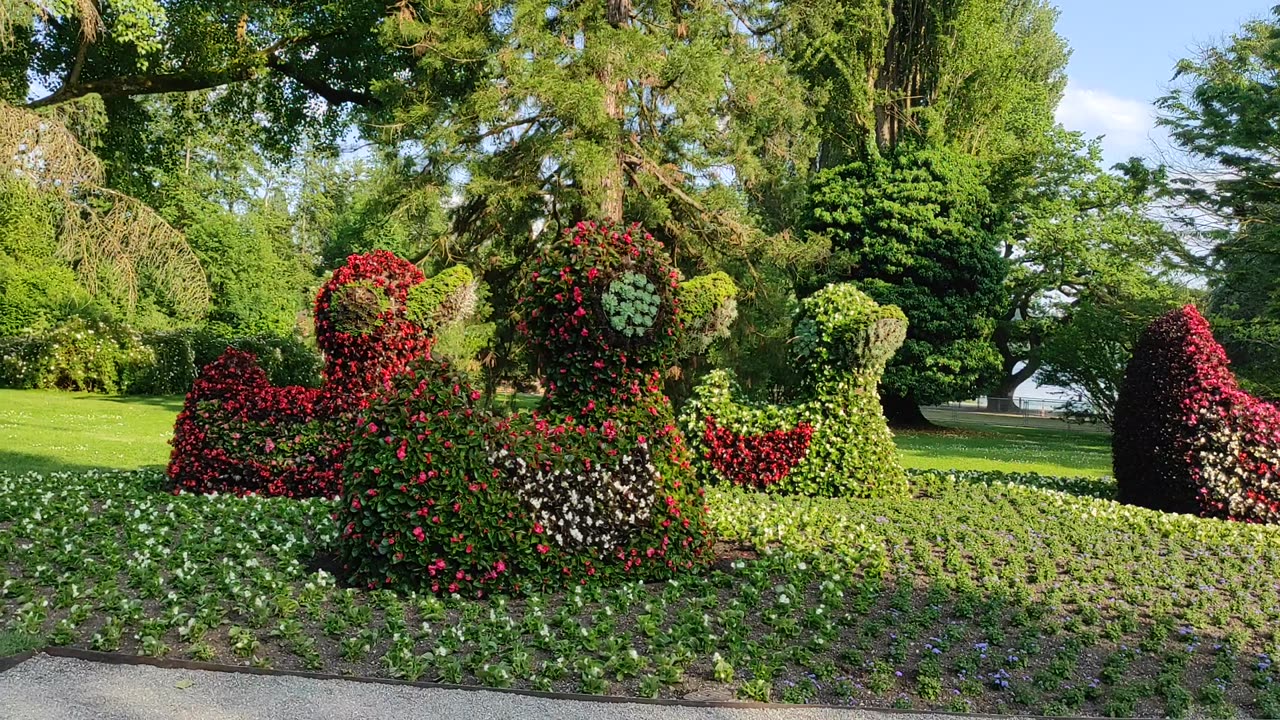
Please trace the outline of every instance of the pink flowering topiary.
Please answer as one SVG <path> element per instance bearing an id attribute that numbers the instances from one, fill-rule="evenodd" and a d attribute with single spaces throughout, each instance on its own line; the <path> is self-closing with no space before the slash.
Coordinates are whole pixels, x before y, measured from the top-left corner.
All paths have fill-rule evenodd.
<path id="1" fill-rule="evenodd" d="M 1222 347 L 1213 337 L 1208 323 L 1192 305 L 1162 316 L 1150 325 L 1134 349 L 1117 404 L 1113 438 L 1114 465 L 1121 501 L 1165 511 L 1191 513 L 1232 520 L 1269 523 L 1280 523 L 1280 409 L 1240 389 Z"/>

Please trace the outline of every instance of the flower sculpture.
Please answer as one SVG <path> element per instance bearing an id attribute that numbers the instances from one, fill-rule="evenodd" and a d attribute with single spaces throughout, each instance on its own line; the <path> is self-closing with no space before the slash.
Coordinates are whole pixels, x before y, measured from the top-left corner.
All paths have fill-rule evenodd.
<path id="1" fill-rule="evenodd" d="M 1136 346 L 1119 393 L 1113 430 L 1114 469 L 1121 501 L 1160 510 L 1251 522 L 1280 523 L 1280 409 L 1240 389 L 1222 347 L 1213 337 L 1208 323 L 1192 305 L 1161 316 L 1148 327 Z"/>
<path id="2" fill-rule="evenodd" d="M 537 411 L 503 418 L 488 417 L 475 406 L 478 394 L 461 377 L 437 363 L 417 360 L 391 382 L 395 392 L 378 394 L 362 417 L 363 430 L 353 441 L 339 517 L 342 558 L 352 576 L 371 586 L 405 587 L 476 595 L 515 589 L 554 588 L 615 578 L 656 579 L 687 571 L 707 561 L 713 539 L 705 518 L 706 506 L 662 384 L 662 373 L 676 356 L 702 348 L 732 322 L 735 287 L 726 275 L 716 274 L 682 282 L 661 245 L 637 227 L 617 228 L 583 222 L 549 244 L 532 263 L 518 303 L 519 323 L 545 374 L 546 395 Z"/>
<path id="3" fill-rule="evenodd" d="M 453 267 L 427 281 L 416 266 L 384 250 L 365 255 L 353 255 L 318 292 L 315 309 L 317 342 L 325 357 L 324 380 L 321 388 L 271 387 L 253 355 L 230 349 L 202 371 L 188 394 L 176 424 L 168 474 L 176 490 L 299 497 L 337 495 L 351 416 L 414 359 L 429 355 L 435 328 L 471 314 L 475 301 L 475 283 L 466 267 Z"/>
<path id="4" fill-rule="evenodd" d="M 803 301 L 795 318 L 790 352 L 797 367 L 802 370 L 801 399 L 792 405 L 752 404 L 736 399 L 732 376 L 724 371 L 712 371 L 697 388 L 681 416 L 681 424 L 696 455 L 700 475 L 717 480 L 779 492 L 842 497 L 889 497 L 905 495 L 908 485 L 880 405 L 877 387 L 885 365 L 905 339 L 906 318 L 896 306 L 881 306 L 850 284 L 831 284 Z"/>

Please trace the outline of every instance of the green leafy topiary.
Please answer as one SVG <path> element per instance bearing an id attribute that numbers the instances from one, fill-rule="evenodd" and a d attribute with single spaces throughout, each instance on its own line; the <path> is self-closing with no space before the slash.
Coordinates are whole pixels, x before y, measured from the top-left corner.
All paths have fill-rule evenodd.
<path id="1" fill-rule="evenodd" d="M 474 311 L 477 302 L 475 277 L 469 268 L 460 264 L 448 268 L 410 289 L 407 301 L 406 313 L 409 320 L 427 328 L 439 327 L 464 319 Z"/>
<path id="2" fill-rule="evenodd" d="M 899 308 L 879 305 L 850 284 L 828 285 L 802 303 L 795 319 L 791 356 L 801 371 L 803 400 L 793 405 L 746 404 L 735 399 L 732 376 L 724 371 L 713 371 L 696 390 L 681 416 L 681 423 L 703 476 L 755 485 L 780 492 L 849 497 L 898 497 L 907 494 L 907 481 L 880 407 L 877 386 L 886 364 L 905 337 L 907 320 Z M 742 469 L 749 467 L 754 476 L 745 475 Z"/>
<path id="3" fill-rule="evenodd" d="M 696 277 L 681 284 L 677 291 L 677 299 L 686 327 L 685 347 L 688 352 L 702 352 L 714 339 L 728 335 L 729 327 L 737 317 L 736 297 L 738 288 L 729 275 L 723 272 L 717 272 L 712 274 Z"/>

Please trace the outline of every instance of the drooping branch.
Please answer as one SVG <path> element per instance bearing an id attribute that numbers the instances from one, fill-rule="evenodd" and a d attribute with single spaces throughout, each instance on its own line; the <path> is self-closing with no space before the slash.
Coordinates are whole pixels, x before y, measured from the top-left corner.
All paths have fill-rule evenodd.
<path id="1" fill-rule="evenodd" d="M 104 187 L 102 163 L 58 120 L 35 112 L 0 103 L 0 174 L 22 181 L 38 192 L 61 203 L 63 209 L 58 252 L 75 269 L 81 281 L 92 294 L 110 288 L 123 296 L 126 305 L 134 306 L 143 277 L 159 286 L 174 309 L 186 317 L 200 317 L 210 305 L 210 291 L 204 270 L 182 234 L 149 207 L 135 199 Z"/>
<path id="2" fill-rule="evenodd" d="M 28 108 L 34 109 L 61 104 L 92 94 L 107 98 L 117 98 L 181 92 L 194 92 L 257 79 L 272 71 L 292 80 L 307 90 L 334 105 L 353 104 L 366 107 L 377 106 L 378 99 L 366 92 L 341 88 L 306 74 L 300 66 L 280 56 L 283 50 L 307 38 L 286 38 L 250 57 L 220 68 L 182 71 L 170 73 L 129 75 L 83 81 L 79 80 L 84 62 L 84 57 L 77 57 L 74 68 L 63 85 L 50 94 L 26 104 Z M 80 53 L 86 52 L 86 46 L 82 43 Z"/>

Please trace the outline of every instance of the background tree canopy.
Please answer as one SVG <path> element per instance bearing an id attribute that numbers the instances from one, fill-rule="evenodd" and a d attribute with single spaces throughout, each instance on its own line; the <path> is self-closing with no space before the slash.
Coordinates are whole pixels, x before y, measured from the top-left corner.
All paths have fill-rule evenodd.
<path id="1" fill-rule="evenodd" d="M 912 323 L 908 342 L 886 374 L 882 394 L 896 422 L 922 422 L 917 404 L 1014 393 L 1029 379 L 1066 381 L 1104 406 L 1109 377 L 1144 315 L 1179 299 L 1192 275 L 1209 274 L 1209 302 L 1249 381 L 1272 384 L 1277 337 L 1272 201 L 1275 22 L 1253 22 L 1229 42 L 1179 66 L 1180 85 L 1160 106 L 1175 141 L 1219 175 L 1193 177 L 1134 161 L 1106 170 L 1096 142 L 1054 125 L 1070 51 L 1056 31 L 1057 12 L 1047 0 L 714 0 L 707 2 L 512 0 L 489 4 L 444 0 L 334 0 L 324 3 L 167 0 L 0 1 L 0 97 L 7 147 L 38 146 L 58 163 L 13 165 L 18 180 L 0 187 L 0 292 L 7 299 L 0 334 L 34 333 L 86 314 L 147 329 L 212 324 L 217 334 L 306 334 L 308 296 L 347 255 L 383 247 L 431 269 L 467 262 L 484 281 L 482 318 L 450 341 L 456 358 L 485 375 L 487 389 L 532 379 L 512 318 L 521 263 L 550 235 L 581 219 L 640 221 L 657 236 L 686 276 L 724 269 L 740 286 L 739 318 L 725 342 L 668 370 L 676 399 L 709 366 L 733 365 L 748 390 L 783 394 L 794 380 L 782 354 L 797 302 L 828 282 L 853 280 L 878 300 L 902 305 Z M 1083 334 L 1104 326 L 1116 330 L 1102 357 L 1069 351 Z M 1185 247 L 1190 235 L 1213 243 L 1212 268 Z M 1166 222 L 1171 208 L 1195 209 L 1195 227 Z"/>

